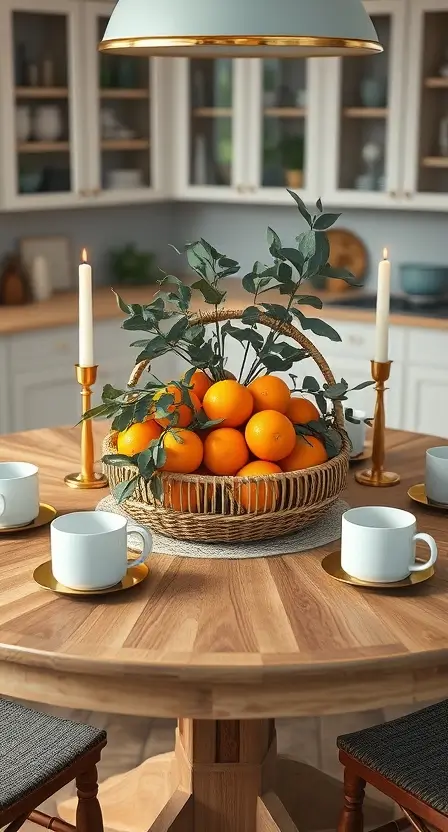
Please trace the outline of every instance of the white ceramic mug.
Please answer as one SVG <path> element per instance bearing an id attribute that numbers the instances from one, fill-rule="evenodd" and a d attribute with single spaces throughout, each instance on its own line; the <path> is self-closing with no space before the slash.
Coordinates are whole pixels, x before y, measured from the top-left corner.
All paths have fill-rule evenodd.
<path id="1" fill-rule="evenodd" d="M 369 582 L 387 583 L 403 580 L 412 572 L 422 571 L 435 564 L 437 557 L 437 544 L 430 535 L 416 532 L 416 518 L 409 512 L 395 508 L 374 506 L 349 509 L 342 517 L 341 566 L 351 576 Z M 415 563 L 415 543 L 418 539 L 424 541 L 430 547 L 430 559 L 424 563 Z"/>
<path id="2" fill-rule="evenodd" d="M 73 589 L 84 590 L 95 590 L 113 586 L 122 580 L 130 565 L 136 566 L 144 562 L 152 550 L 152 535 L 141 526 L 127 521 L 124 517 L 108 512 L 85 511 L 67 514 L 57 518 L 51 523 L 51 548 L 52 572 L 58 582 Z M 143 546 L 142 554 L 139 558 L 128 561 L 127 554 L 127 539 L 130 534 L 136 534 L 140 536 Z"/>
<path id="3" fill-rule="evenodd" d="M 355 424 L 346 420 L 345 418 L 345 429 L 351 442 L 352 448 L 349 457 L 354 458 L 362 454 L 365 446 L 366 426 L 363 420 L 366 418 L 366 413 L 361 410 L 353 410 L 353 418 L 360 420 L 360 424 Z"/>
<path id="4" fill-rule="evenodd" d="M 448 505 L 448 445 L 431 448 L 426 453 L 426 464 L 425 487 L 426 494 L 428 501 L 444 505 Z"/>
<path id="5" fill-rule="evenodd" d="M 0 528 L 18 527 L 30 524 L 38 516 L 40 506 L 39 499 L 38 468 L 33 464 L 22 462 L 1 462 L 0 467 Z"/>

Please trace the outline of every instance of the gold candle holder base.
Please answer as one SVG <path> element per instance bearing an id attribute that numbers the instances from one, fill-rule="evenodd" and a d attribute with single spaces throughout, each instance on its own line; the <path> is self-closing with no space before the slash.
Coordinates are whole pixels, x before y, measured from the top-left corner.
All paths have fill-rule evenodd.
<path id="1" fill-rule="evenodd" d="M 371 361 L 372 378 L 376 383 L 375 387 L 377 394 L 374 418 L 372 449 L 372 464 L 370 469 L 361 470 L 355 474 L 355 480 L 361 485 L 377 487 L 390 487 L 400 483 L 400 476 L 396 473 L 384 471 L 385 449 L 385 414 L 384 401 L 385 383 L 389 378 L 392 361 L 383 362 Z"/>
<path id="2" fill-rule="evenodd" d="M 94 472 L 94 450 L 92 424 L 89 420 L 84 420 L 81 425 L 81 471 L 77 473 L 67 475 L 64 479 L 65 484 L 71 488 L 82 489 L 95 489 L 107 487 L 108 483 L 106 475 Z M 81 385 L 82 407 L 82 414 L 84 415 L 91 409 L 91 386 L 95 383 L 97 375 L 98 366 L 86 367 L 75 365 L 77 382 Z"/>

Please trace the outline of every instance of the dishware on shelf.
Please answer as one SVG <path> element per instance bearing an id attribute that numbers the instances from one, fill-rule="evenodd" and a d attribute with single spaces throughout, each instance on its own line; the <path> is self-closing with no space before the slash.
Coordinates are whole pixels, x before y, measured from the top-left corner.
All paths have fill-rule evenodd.
<path id="1" fill-rule="evenodd" d="M 437 545 L 433 537 L 425 533 L 417 532 L 416 519 L 411 513 L 401 509 L 379 506 L 367 506 L 347 510 L 342 517 L 341 554 L 341 567 L 346 573 L 360 580 L 375 583 L 392 583 L 403 580 L 412 573 L 424 571 L 435 565 L 437 558 Z M 424 541 L 430 549 L 429 560 L 418 564 L 415 559 L 415 541 Z"/>
<path id="2" fill-rule="evenodd" d="M 321 566 L 328 575 L 340 582 L 348 584 L 357 587 L 363 587 L 367 589 L 377 589 L 382 590 L 404 588 L 409 588 L 426 581 L 434 575 L 434 566 L 426 567 L 423 571 L 409 573 L 411 574 L 402 580 L 393 582 L 370 582 L 359 579 L 347 573 L 341 566 L 341 552 L 338 550 L 331 553 L 323 559 Z"/>
<path id="3" fill-rule="evenodd" d="M 118 87 L 126 89 L 135 89 L 138 85 L 139 62 L 133 57 L 119 56 L 117 64 L 117 75 L 116 75 Z"/>
<path id="4" fill-rule="evenodd" d="M 441 65 L 439 69 L 439 74 L 441 77 L 448 78 L 448 46 L 445 50 L 445 59 L 443 63 Z"/>
<path id="5" fill-rule="evenodd" d="M 54 70 L 54 64 L 51 58 L 44 58 L 42 65 L 42 83 L 44 87 L 50 88 L 55 85 Z"/>
<path id="6" fill-rule="evenodd" d="M 107 171 L 106 176 L 106 188 L 110 190 L 130 190 L 144 187 L 143 186 L 143 171 L 139 169 L 118 169 Z"/>
<path id="7" fill-rule="evenodd" d="M 32 263 L 30 280 L 33 298 L 36 302 L 41 302 L 46 300 L 51 297 L 52 289 L 48 263 L 45 257 L 39 255 L 34 258 Z"/>
<path id="8" fill-rule="evenodd" d="M 386 103 L 386 95 L 387 89 L 385 79 L 382 79 L 373 77 L 361 78 L 359 91 L 361 103 L 364 107 L 371 108 L 377 108 L 384 107 Z"/>
<path id="9" fill-rule="evenodd" d="M 440 446 L 427 449 L 426 454 L 425 489 L 428 503 L 446 507 L 448 506 L 448 446 Z"/>
<path id="10" fill-rule="evenodd" d="M 57 512 L 55 508 L 49 504 L 44 503 L 40 503 L 39 512 L 36 518 L 28 524 L 15 527 L 6 527 L 4 528 L 0 526 L 0 534 L 16 534 L 33 530 L 49 524 L 57 516 Z"/>
<path id="11" fill-rule="evenodd" d="M 39 106 L 36 110 L 33 121 L 33 134 L 36 140 L 41 141 L 56 141 L 61 138 L 63 131 L 63 123 L 61 110 L 58 106 L 50 105 Z"/>
<path id="12" fill-rule="evenodd" d="M 277 92 L 274 88 L 274 90 L 265 90 L 263 93 L 263 102 L 264 108 L 269 109 L 275 107 L 277 102 Z"/>
<path id="13" fill-rule="evenodd" d="M 207 171 L 207 140 L 204 134 L 195 135 L 194 144 L 193 175 L 193 181 L 195 185 L 206 185 L 208 180 Z"/>
<path id="14" fill-rule="evenodd" d="M 28 63 L 26 67 L 26 85 L 32 87 L 37 87 L 39 84 L 39 71 L 37 63 Z"/>
<path id="15" fill-rule="evenodd" d="M 64 595 L 79 596 L 107 595 L 129 589 L 143 582 L 149 573 L 149 569 L 147 564 L 132 565 L 132 560 L 128 561 L 129 565 L 126 573 L 122 580 L 113 586 L 102 589 L 92 590 L 79 590 L 68 587 L 58 582 L 53 575 L 52 570 L 51 559 L 37 567 L 33 574 L 34 581 L 43 589 Z"/>
<path id="16" fill-rule="evenodd" d="M 448 293 L 448 267 L 429 264 L 400 264 L 400 280 L 401 288 L 406 294 L 417 297 L 442 297 Z"/>
<path id="17" fill-rule="evenodd" d="M 63 515 L 52 522 L 50 531 L 52 574 L 58 582 L 69 588 L 84 591 L 100 590 L 119 584 L 125 576 L 130 565 L 136 567 L 146 561 L 152 550 L 152 536 L 145 528 L 119 515 L 107 512 L 83 511 Z M 142 542 L 142 555 L 134 560 L 128 561 L 128 538 L 131 534 L 138 535 Z"/>
<path id="18" fill-rule="evenodd" d="M 23 170 L 19 171 L 19 190 L 21 194 L 35 193 L 39 192 L 42 186 L 43 178 L 43 172 L 41 169 L 34 171 L 33 170 L 27 171 Z"/>
<path id="19" fill-rule="evenodd" d="M 350 454 L 350 459 L 356 458 L 362 454 L 365 445 L 366 431 L 366 426 L 364 421 L 366 417 L 366 413 L 361 410 L 353 410 L 352 413 L 353 418 L 359 420 L 358 423 L 354 423 L 346 418 L 344 420 L 345 428 L 352 446 Z"/>
<path id="20" fill-rule="evenodd" d="M 30 138 L 31 132 L 31 112 L 29 106 L 21 105 L 16 107 L 16 136 L 18 142 L 26 142 Z"/>
<path id="21" fill-rule="evenodd" d="M 371 364 L 372 377 L 375 382 L 376 399 L 373 428 L 372 449 L 372 465 L 370 469 L 364 469 L 355 473 L 355 478 L 358 483 L 365 486 L 384 487 L 394 486 L 400 482 L 400 476 L 393 472 L 384 471 L 385 453 L 385 413 L 384 400 L 385 384 L 389 378 L 392 361 L 381 362 L 373 360 Z"/>
<path id="22" fill-rule="evenodd" d="M 38 517 L 40 508 L 39 497 L 38 469 L 35 465 L 24 462 L 0 462 L 0 527 L 10 529 L 30 524 Z"/>
<path id="23" fill-rule="evenodd" d="M 426 492 L 425 483 L 419 483 L 410 487 L 407 493 L 410 499 L 420 504 L 434 509 L 443 511 L 448 512 L 448 504 L 441 504 L 429 501 Z"/>
<path id="24" fill-rule="evenodd" d="M 376 176 L 372 173 L 364 173 L 357 176 L 355 180 L 355 189 L 362 191 L 372 191 L 376 190 Z"/>

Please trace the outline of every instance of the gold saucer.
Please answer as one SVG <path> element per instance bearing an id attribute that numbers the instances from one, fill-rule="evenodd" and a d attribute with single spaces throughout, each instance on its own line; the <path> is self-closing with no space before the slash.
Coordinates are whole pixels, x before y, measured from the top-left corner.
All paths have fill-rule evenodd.
<path id="1" fill-rule="evenodd" d="M 356 578 L 350 575 L 343 570 L 341 564 L 341 552 L 339 550 L 333 552 L 324 558 L 321 565 L 325 572 L 332 577 L 341 582 L 355 586 L 376 589 L 392 589 L 410 587 L 425 581 L 434 576 L 434 567 L 432 566 L 421 572 L 413 572 L 406 578 L 400 581 L 386 583 L 380 582 L 367 582 Z"/>
<path id="2" fill-rule="evenodd" d="M 408 495 L 412 500 L 428 507 L 443 511 L 448 511 L 448 505 L 429 501 L 426 495 L 425 487 L 425 483 L 421 483 L 412 486 L 408 491 Z"/>
<path id="3" fill-rule="evenodd" d="M 354 464 L 363 461 L 370 460 L 372 453 L 372 448 L 371 444 L 367 444 L 362 452 L 356 456 L 349 459 L 350 464 Z"/>
<path id="4" fill-rule="evenodd" d="M 48 504 L 40 503 L 40 508 L 39 513 L 35 520 L 28 524 L 20 526 L 6 527 L 0 527 L 0 534 L 13 534 L 32 530 L 48 524 L 56 517 L 57 513 L 56 509 L 52 506 Z"/>
<path id="5" fill-rule="evenodd" d="M 122 581 L 114 586 L 98 590 L 78 590 L 67 587 L 56 580 L 51 572 L 51 560 L 42 564 L 36 568 L 33 574 L 34 580 L 41 588 L 64 595 L 81 596 L 93 596 L 104 595 L 114 593 L 134 587 L 144 581 L 150 571 L 146 564 L 140 564 L 136 566 L 129 566 L 126 574 Z"/>

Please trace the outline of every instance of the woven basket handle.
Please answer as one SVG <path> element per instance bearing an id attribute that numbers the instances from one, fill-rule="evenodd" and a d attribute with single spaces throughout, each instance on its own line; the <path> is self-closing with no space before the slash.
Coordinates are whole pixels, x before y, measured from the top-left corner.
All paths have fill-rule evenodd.
<path id="1" fill-rule="evenodd" d="M 335 384 L 335 379 L 328 364 L 320 352 L 308 338 L 299 330 L 290 324 L 278 321 L 265 314 L 260 314 L 259 323 L 292 339 L 307 351 L 321 371 L 326 383 L 330 385 Z M 244 310 L 220 310 L 217 314 L 213 312 L 199 313 L 190 319 L 190 327 L 199 324 L 207 324 L 230 320 L 241 319 Z M 135 366 L 129 378 L 128 387 L 136 386 L 142 374 L 149 366 L 150 362 L 146 359 Z M 345 431 L 344 414 L 342 403 L 337 401 L 334 405 L 336 424 L 340 430 Z"/>

